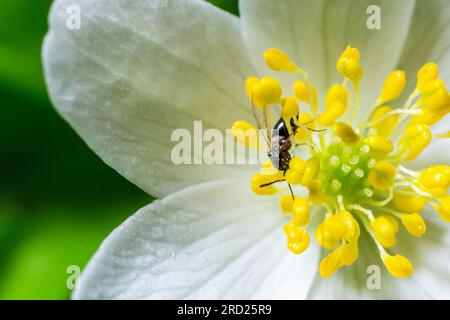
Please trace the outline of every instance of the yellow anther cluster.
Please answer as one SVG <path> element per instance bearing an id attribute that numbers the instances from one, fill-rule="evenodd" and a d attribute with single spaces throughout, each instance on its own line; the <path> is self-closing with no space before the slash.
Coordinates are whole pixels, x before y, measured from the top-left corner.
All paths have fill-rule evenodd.
<path id="1" fill-rule="evenodd" d="M 447 190 L 450 185 L 450 167 L 446 165 L 435 165 L 421 171 L 417 179 L 417 184 L 421 189 L 430 194 L 436 197 L 444 196 L 447 192 Z"/>
<path id="2" fill-rule="evenodd" d="M 418 157 L 421 153 L 428 145 L 432 139 L 432 135 L 430 131 L 429 126 L 425 124 L 415 124 L 413 125 L 409 125 L 406 129 L 398 144 L 400 153 L 403 157 L 404 161 L 409 161 L 413 160 Z"/>
<path id="3" fill-rule="evenodd" d="M 398 122 L 398 115 L 393 115 L 389 116 L 382 121 L 378 123 L 373 126 L 373 130 L 374 128 L 379 136 L 380 135 L 384 137 L 388 137 L 396 126 Z M 372 121 L 375 121 L 385 116 L 393 111 L 392 107 L 387 106 L 384 106 L 377 108 L 373 114 L 372 119 Z"/>
<path id="4" fill-rule="evenodd" d="M 353 264 L 356 260 L 358 256 L 358 241 L 360 234 L 360 229 L 358 224 L 351 214 L 347 210 L 343 210 L 326 218 L 317 228 L 315 233 L 315 237 L 318 243 L 326 249 L 334 251 L 324 258 L 320 265 L 319 270 L 320 274 L 326 279 L 330 276 L 342 266 Z"/>
<path id="5" fill-rule="evenodd" d="M 444 221 L 450 222 L 450 197 L 447 192 L 450 185 L 450 167 L 446 164 L 434 165 L 416 172 L 407 168 L 404 164 L 419 157 L 433 139 L 450 138 L 450 133 L 432 134 L 430 128 L 450 112 L 450 96 L 443 81 L 439 77 L 438 66 L 433 63 L 427 63 L 418 71 L 416 87 L 402 107 L 397 106 L 395 100 L 403 95 L 406 85 L 406 73 L 400 70 L 395 70 L 389 74 L 382 85 L 379 97 L 371 104 L 367 101 L 360 102 L 359 81 L 363 76 L 358 49 L 348 46 L 337 60 L 337 70 L 344 78 L 342 83 L 331 85 L 321 106 L 317 88 L 309 81 L 307 73 L 299 67 L 281 50 L 273 48 L 264 52 L 264 58 L 269 68 L 278 72 L 289 72 L 299 77 L 292 85 L 292 92 L 284 97 L 279 81 L 270 77 L 261 78 L 249 77 L 245 84 L 249 99 L 254 107 L 253 113 L 259 112 L 259 124 L 265 123 L 269 129 L 276 123 L 268 123 L 268 119 L 274 119 L 274 113 L 279 116 L 277 127 L 282 119 L 286 128 L 282 136 L 267 135 L 269 159 L 262 165 L 262 171 L 253 175 L 251 179 L 251 189 L 258 195 L 272 195 L 280 193 L 279 202 L 280 210 L 292 219 L 284 227 L 288 249 L 295 254 L 303 253 L 310 244 L 309 229 L 313 214 L 326 214 L 314 233 L 315 239 L 324 249 L 332 251 L 320 262 L 319 271 L 324 278 L 328 278 L 340 268 L 354 263 L 358 257 L 358 250 L 361 232 L 366 232 L 376 244 L 380 257 L 390 274 L 399 278 L 408 278 L 413 272 L 413 265 L 406 257 L 391 252 L 395 248 L 400 227 L 405 230 L 413 237 L 421 237 L 427 233 L 427 225 L 420 213 L 428 203 Z M 254 144 L 249 137 L 254 135 L 256 127 L 244 121 L 236 121 L 232 128 L 232 133 L 238 141 L 250 147 Z M 373 106 L 357 117 L 360 105 Z M 309 194 L 301 197 L 295 194 L 302 188 Z M 321 206 L 324 210 L 310 210 L 314 206 Z M 355 119 L 365 119 L 360 123 L 354 124 Z M 311 155 L 303 156 L 306 149 Z M 256 141 L 260 149 L 264 144 Z"/>
<path id="6" fill-rule="evenodd" d="M 381 135 L 368 135 L 364 140 L 365 143 L 370 147 L 372 155 L 375 157 L 380 158 L 386 157 L 388 155 L 394 150 L 394 146 L 392 142 L 392 141 L 386 138 Z"/>
<path id="7" fill-rule="evenodd" d="M 420 109 L 420 113 L 412 118 L 411 124 L 421 124 L 432 125 L 438 122 L 446 115 L 450 112 L 450 95 L 447 90 L 443 81 L 438 78 L 438 66 L 432 63 L 428 63 L 419 70 L 417 77 L 417 89 L 421 94 L 422 96 L 418 102 Z"/>
<path id="8" fill-rule="evenodd" d="M 290 213 L 293 217 L 292 221 L 284 226 L 284 231 L 286 235 L 288 244 L 288 249 L 292 251 L 293 253 L 298 254 L 302 253 L 309 245 L 310 239 L 309 235 L 305 232 L 304 228 L 310 223 L 310 207 L 308 199 L 297 197 L 294 200 L 291 195 L 283 195 L 280 199 L 280 204 L 281 210 L 285 213 Z"/>
<path id="9" fill-rule="evenodd" d="M 300 254 L 305 251 L 308 247 L 310 242 L 310 237 L 306 231 L 298 225 L 293 221 L 284 225 L 283 231 L 286 235 L 288 244 L 288 248 L 292 253 L 296 254 Z"/>
<path id="10" fill-rule="evenodd" d="M 319 161 L 316 157 L 312 157 L 307 160 L 306 161 L 297 157 L 291 159 L 289 165 L 289 169 L 285 173 L 285 178 L 287 182 L 293 185 L 302 185 L 308 187 L 313 180 L 317 175 L 319 171 L 319 165 L 320 167 Z"/>

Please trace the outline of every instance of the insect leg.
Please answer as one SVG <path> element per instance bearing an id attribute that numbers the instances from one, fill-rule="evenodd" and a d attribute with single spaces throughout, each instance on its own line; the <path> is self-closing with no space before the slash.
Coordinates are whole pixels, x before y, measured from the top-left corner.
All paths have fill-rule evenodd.
<path id="1" fill-rule="evenodd" d="M 286 180 L 282 179 L 281 180 L 277 180 L 267 183 L 263 184 L 259 186 L 261 188 L 272 185 L 273 184 L 278 182 L 282 182 Z"/>
<path id="2" fill-rule="evenodd" d="M 290 191 L 290 192 L 292 196 L 293 201 L 295 201 L 295 197 L 291 186 L 288 182 L 288 184 Z"/>

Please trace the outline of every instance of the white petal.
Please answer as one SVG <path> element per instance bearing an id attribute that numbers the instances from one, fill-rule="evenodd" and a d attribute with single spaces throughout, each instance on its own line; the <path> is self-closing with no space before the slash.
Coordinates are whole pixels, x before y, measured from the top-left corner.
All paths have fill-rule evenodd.
<path id="1" fill-rule="evenodd" d="M 414 238 L 405 232 L 401 233 L 396 250 L 410 259 L 415 268 L 413 279 L 420 285 L 422 289 L 430 298 L 437 299 L 450 299 L 450 255 L 449 251 L 450 243 L 450 224 L 443 221 L 435 211 L 431 208 L 427 208 L 422 214 L 427 224 L 427 232 L 423 237 L 418 239 Z"/>
<path id="2" fill-rule="evenodd" d="M 444 139 L 434 138 L 430 143 L 428 147 L 424 150 L 420 156 L 409 164 L 406 164 L 406 167 L 410 167 L 412 169 L 419 170 L 432 165 L 439 164 L 450 164 L 450 154 L 449 139 Z M 446 124 L 450 124 L 448 120 Z"/>
<path id="3" fill-rule="evenodd" d="M 428 62 L 434 62 L 439 65 L 440 77 L 450 86 L 450 19 L 450 2 L 446 0 L 416 0 L 416 4 L 407 41 L 403 52 L 399 62 L 399 68 L 404 69 L 409 76 L 407 89 L 404 92 L 411 92 L 416 84 L 416 74 L 420 67 Z M 412 163 L 412 166 L 419 168 L 433 164 L 440 163 L 450 163 L 450 153 L 447 140 L 442 139 L 433 139 L 429 147 L 427 147 L 418 159 Z M 432 127 L 433 133 L 442 133 L 448 131 L 450 124 L 450 116 L 448 116 Z"/>
<path id="4" fill-rule="evenodd" d="M 415 76 L 419 68 L 424 64 L 431 61 L 437 63 L 440 68 L 440 75 L 449 85 L 450 81 L 450 17 L 450 2 L 446 0 L 416 0 L 416 4 L 410 30 L 406 44 L 400 60 L 400 68 L 404 69 L 411 75 L 409 85 L 410 91 L 415 86 Z"/>
<path id="5" fill-rule="evenodd" d="M 170 1 L 164 0 L 142 0 L 138 1 L 116 0 L 59 0 L 54 3 L 50 16 L 50 30 L 44 42 L 43 55 L 46 80 L 51 98 L 57 109 L 96 153 L 110 166 L 152 195 L 162 196 L 196 182 L 240 175 L 241 171 L 233 167 L 201 166 L 174 166 L 170 159 L 170 150 L 176 144 L 170 140 L 173 129 L 184 128 L 193 131 L 193 120 L 203 120 L 203 128 L 227 128 L 235 120 L 249 116 L 248 105 L 243 84 L 245 79 L 252 71 L 242 39 L 238 18 L 226 13 L 203 1 L 189 0 Z M 70 17 L 68 10 L 77 4 L 81 11 L 81 30 L 70 30 L 66 24 Z"/>
<path id="6" fill-rule="evenodd" d="M 360 246 L 359 250 L 360 254 L 358 259 L 353 265 L 341 268 L 328 279 L 324 279 L 318 274 L 311 288 L 308 298 L 313 299 L 337 299 L 346 300 L 359 299 L 363 300 L 370 299 L 427 299 L 432 298 L 422 289 L 421 284 L 417 283 L 414 278 L 404 279 L 395 278 L 386 271 L 378 252 L 368 235 L 364 232 L 359 240 Z M 377 269 L 376 273 L 380 275 L 380 286 L 377 288 L 373 280 L 375 275 L 373 267 Z"/>
<path id="7" fill-rule="evenodd" d="M 105 240 L 82 274 L 79 286 L 73 297 L 77 299 L 134 299 L 197 298 L 209 299 L 228 298 L 238 299 L 251 298 L 304 298 L 314 277 L 318 260 L 318 250 L 311 248 L 300 256 L 294 256 L 287 250 L 282 227 L 283 218 L 279 211 L 275 197 L 258 197 L 251 193 L 246 182 L 237 180 L 233 182 L 212 182 L 188 188 L 143 208 L 120 226 Z"/>
<path id="8" fill-rule="evenodd" d="M 322 92 L 330 84 L 342 81 L 336 70 L 336 62 L 341 52 L 349 44 L 360 49 L 361 53 L 361 63 L 364 69 L 365 76 L 361 82 L 361 91 L 363 95 L 362 105 L 369 107 L 378 94 L 383 81 L 387 74 L 395 68 L 406 38 L 415 1 L 406 0 L 396 1 L 379 1 L 367 0 L 362 1 L 344 0 L 337 1 L 317 0 L 240 0 L 240 10 L 243 21 L 243 29 L 251 54 L 260 62 L 258 66 L 263 70 L 263 61 L 260 57 L 262 52 L 268 48 L 277 47 L 285 51 L 302 67 L 308 71 L 313 83 L 317 85 Z M 381 10 L 381 30 L 368 30 L 367 25 L 367 9 L 371 5 L 378 5 Z"/>

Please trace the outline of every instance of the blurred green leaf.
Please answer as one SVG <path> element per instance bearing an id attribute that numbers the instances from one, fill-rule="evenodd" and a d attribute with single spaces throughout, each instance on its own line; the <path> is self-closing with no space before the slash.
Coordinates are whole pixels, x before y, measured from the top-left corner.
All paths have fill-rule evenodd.
<path id="1" fill-rule="evenodd" d="M 51 0 L 41 0 L 37 1 L 21 0 L 0 1 L 0 84 L 9 88 L 9 90 L 17 92 L 23 95 L 30 95 L 38 99 L 44 99 L 46 96 L 46 92 L 41 69 L 41 47 L 42 41 L 47 29 L 47 16 L 51 2 Z"/>
<path id="2" fill-rule="evenodd" d="M 83 267 L 102 241 L 111 231 L 139 208 L 151 202 L 151 198 L 103 163 L 56 113 L 48 101 L 41 67 L 41 44 L 47 30 L 47 15 L 52 0 L 9 0 L 0 2 L 0 98 L 2 102 L 0 122 L 0 144 L 2 152 L 0 159 L 1 180 L 0 193 L 0 299 L 63 299 L 69 297 L 70 292 L 66 287 L 67 267 L 74 264 Z M 238 0 L 209 0 L 215 5 L 238 16 Z"/>
<path id="3" fill-rule="evenodd" d="M 0 281 L 0 299 L 68 299 L 71 291 L 67 287 L 67 268 L 72 265 L 78 266 L 82 269 L 98 247 L 101 242 L 111 231 L 136 210 L 141 207 L 143 203 L 128 203 L 124 204 L 104 203 L 95 207 L 84 208 L 80 206 L 79 208 L 57 207 L 45 207 L 34 213 L 32 218 L 21 223 L 15 231 L 21 233 L 23 237 L 9 253 L 8 259 L 2 262 L 2 281 Z M 7 212 L 2 207 L 3 215 Z M 0 237 L 0 246 L 2 245 Z"/>
<path id="4" fill-rule="evenodd" d="M 208 2 L 209 2 L 220 8 L 236 15 L 239 15 L 238 0 L 208 0 Z"/>

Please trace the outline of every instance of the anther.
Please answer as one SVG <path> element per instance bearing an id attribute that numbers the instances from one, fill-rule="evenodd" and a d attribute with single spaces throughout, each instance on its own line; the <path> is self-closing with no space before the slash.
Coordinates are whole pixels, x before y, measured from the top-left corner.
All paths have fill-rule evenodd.
<path id="1" fill-rule="evenodd" d="M 402 93 L 405 87 L 406 83 L 406 76 L 404 71 L 399 70 L 395 70 L 386 78 L 380 95 L 380 102 L 382 103 L 397 99 Z"/>
<path id="2" fill-rule="evenodd" d="M 263 56 L 267 64 L 272 70 L 276 71 L 280 71 L 297 72 L 299 69 L 290 59 L 287 54 L 280 50 L 276 48 L 271 48 L 264 52 Z"/>
<path id="3" fill-rule="evenodd" d="M 400 278 L 407 278 L 412 275 L 414 270 L 413 266 L 409 260 L 405 257 L 400 255 L 390 256 L 391 255 L 386 255 L 383 259 L 383 263 L 384 263 L 389 273 L 394 276 Z"/>
<path id="4" fill-rule="evenodd" d="M 359 143 L 360 139 L 359 135 L 354 131 L 352 127 L 345 123 L 341 122 L 338 122 L 333 125 L 333 133 L 340 138 L 345 143 L 349 145 L 355 145 Z"/>
<path id="5" fill-rule="evenodd" d="M 353 81 L 354 83 L 359 81 L 363 75 L 363 71 L 359 63 L 360 58 L 360 54 L 358 49 L 348 46 L 341 55 L 337 62 L 337 70 L 342 76 L 347 78 Z"/>

